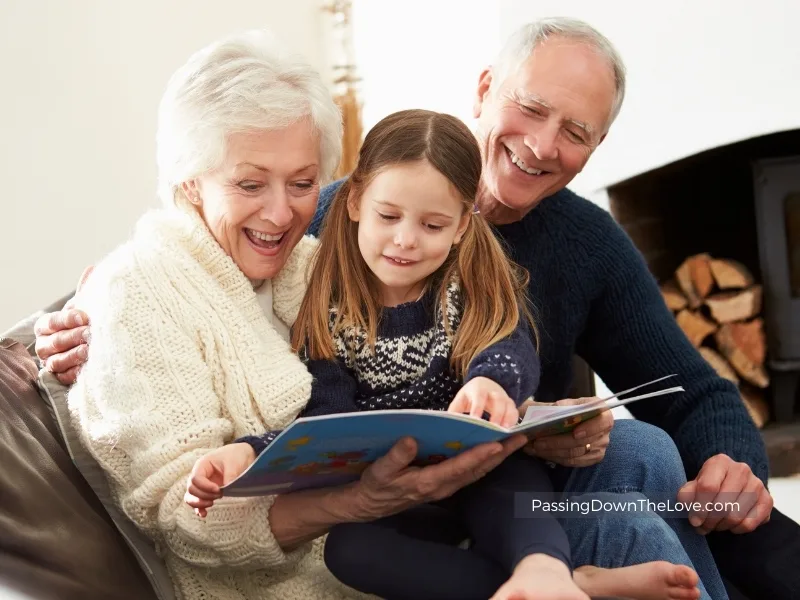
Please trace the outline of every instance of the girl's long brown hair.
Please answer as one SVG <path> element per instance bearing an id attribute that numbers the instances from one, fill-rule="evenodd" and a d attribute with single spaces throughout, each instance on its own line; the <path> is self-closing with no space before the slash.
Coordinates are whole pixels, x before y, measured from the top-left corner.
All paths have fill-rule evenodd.
<path id="1" fill-rule="evenodd" d="M 476 139 L 464 123 L 449 115 L 423 110 L 407 110 L 392 114 L 375 125 L 365 137 L 354 173 L 339 187 L 326 216 L 309 279 L 309 285 L 293 328 L 292 345 L 312 359 L 333 359 L 335 355 L 330 325 L 330 308 L 336 307 L 333 334 L 352 326 L 366 333 L 368 343 L 374 347 L 381 309 L 378 287 L 358 248 L 357 223 L 350 220 L 347 208 L 348 202 L 358 202 L 365 188 L 380 171 L 397 164 L 426 160 L 452 183 L 463 198 L 465 212 L 472 216 L 460 243 L 454 246 L 445 262 L 429 279 L 429 285 L 435 285 L 440 314 L 449 335 L 454 336 L 451 366 L 459 377 L 464 377 L 472 359 L 481 351 L 512 333 L 522 318 L 528 319 L 536 336 L 536 330 L 525 293 L 528 282 L 528 273 L 510 262 L 485 219 L 472 213 L 481 175 L 481 154 Z M 460 285 L 463 314 L 457 332 L 451 332 L 447 318 L 447 287 L 454 279 Z"/>

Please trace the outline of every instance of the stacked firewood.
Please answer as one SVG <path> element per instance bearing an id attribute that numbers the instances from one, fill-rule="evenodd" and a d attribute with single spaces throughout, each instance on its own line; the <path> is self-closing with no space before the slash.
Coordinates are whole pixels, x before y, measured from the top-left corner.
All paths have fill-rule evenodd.
<path id="1" fill-rule="evenodd" d="M 679 325 L 687 337 L 719 375 L 733 382 L 739 389 L 741 397 L 756 425 L 760 428 L 769 420 L 769 408 L 764 394 L 770 383 L 769 375 L 765 368 L 766 343 L 762 311 L 762 287 L 754 282 L 752 274 L 742 265 L 734 261 L 714 258 L 704 253 L 688 257 L 675 272 L 674 278 L 661 285 L 662 294 L 667 305 L 673 312 Z"/>

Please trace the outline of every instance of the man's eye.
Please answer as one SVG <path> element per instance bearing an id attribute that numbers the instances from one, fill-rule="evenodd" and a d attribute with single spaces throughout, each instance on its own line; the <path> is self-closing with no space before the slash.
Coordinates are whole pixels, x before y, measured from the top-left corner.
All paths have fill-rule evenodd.
<path id="1" fill-rule="evenodd" d="M 567 130 L 567 133 L 571 140 L 578 143 L 584 143 L 584 141 L 583 137 L 576 133 L 571 131 Z"/>

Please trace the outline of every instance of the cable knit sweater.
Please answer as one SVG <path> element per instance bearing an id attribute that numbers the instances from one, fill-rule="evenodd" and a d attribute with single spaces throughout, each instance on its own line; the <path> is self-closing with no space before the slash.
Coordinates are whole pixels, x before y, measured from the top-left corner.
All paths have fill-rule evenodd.
<path id="1" fill-rule="evenodd" d="M 209 600 L 351 598 L 361 596 L 338 583 L 323 565 L 322 537 L 286 555 L 270 532 L 269 511 L 275 497 L 222 499 L 202 520 L 183 501 L 187 476 L 198 457 L 243 435 L 284 427 L 300 412 L 310 397 L 311 375 L 261 309 L 251 283 L 218 245 L 199 216 L 175 209 L 150 213 L 139 222 L 133 238 L 98 265 L 76 302 L 92 316 L 92 341 L 87 362 L 69 396 L 70 411 L 84 444 L 104 469 L 120 507 L 154 541 L 169 570 L 180 598 Z M 305 268 L 316 242 L 306 237 L 296 247 L 279 275 L 273 281 L 273 313 L 289 326 L 294 322 L 305 288 Z"/>

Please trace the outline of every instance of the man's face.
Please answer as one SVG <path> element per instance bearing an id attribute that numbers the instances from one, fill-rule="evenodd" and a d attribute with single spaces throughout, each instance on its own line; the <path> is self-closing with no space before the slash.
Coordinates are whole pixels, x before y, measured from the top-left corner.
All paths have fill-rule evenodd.
<path id="1" fill-rule="evenodd" d="M 564 188 L 582 169 L 605 135 L 616 91 L 613 71 L 607 61 L 585 44 L 567 39 L 551 38 L 536 48 L 530 57 L 502 81 L 493 81 L 490 69 L 482 74 L 474 107 L 474 116 L 479 119 L 477 132 L 484 158 L 483 186 L 485 193 L 521 217 L 542 199 Z M 481 206 L 482 212 L 493 212 L 490 206 Z"/>

